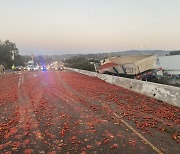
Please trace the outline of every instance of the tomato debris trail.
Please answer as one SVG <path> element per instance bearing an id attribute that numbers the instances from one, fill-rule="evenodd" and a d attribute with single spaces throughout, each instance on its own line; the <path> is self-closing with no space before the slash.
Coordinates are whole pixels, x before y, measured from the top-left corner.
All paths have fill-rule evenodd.
<path id="1" fill-rule="evenodd" d="M 176 154 L 180 153 L 180 109 L 165 103 L 114 85 L 109 84 L 95 77 L 86 76 L 75 72 L 67 71 L 48 71 L 46 72 L 23 72 L 19 74 L 10 74 L 0 78 L 0 153 L 23 153 L 27 154 L 34 153 L 91 153 L 172 153 Z"/>

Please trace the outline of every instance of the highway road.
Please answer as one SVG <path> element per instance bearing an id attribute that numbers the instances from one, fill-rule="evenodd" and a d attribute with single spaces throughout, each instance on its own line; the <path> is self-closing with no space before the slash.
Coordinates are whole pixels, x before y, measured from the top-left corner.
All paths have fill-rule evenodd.
<path id="1" fill-rule="evenodd" d="M 28 154 L 33 153 L 50 154 L 63 153 L 72 154 L 76 153 L 87 154 L 92 153 L 96 154 L 107 153 L 117 154 L 122 153 L 136 154 L 143 153 L 167 153 L 180 154 L 180 108 L 175 107 L 160 101 L 154 99 L 105 82 L 95 77 L 91 77 L 69 71 L 47 71 L 45 72 L 16 72 L 16 74 L 7 74 L 0 78 L 0 153 L 10 154 L 13 153 L 23 153 Z"/>

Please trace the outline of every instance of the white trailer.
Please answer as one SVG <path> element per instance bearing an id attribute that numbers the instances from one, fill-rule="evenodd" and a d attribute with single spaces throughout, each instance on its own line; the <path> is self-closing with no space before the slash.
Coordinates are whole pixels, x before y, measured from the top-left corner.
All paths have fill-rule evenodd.
<path id="1" fill-rule="evenodd" d="M 158 57 L 158 63 L 159 67 L 161 67 L 164 71 L 165 72 L 168 74 L 175 75 L 180 75 L 180 55 L 173 55 L 169 56 L 166 56 Z"/>

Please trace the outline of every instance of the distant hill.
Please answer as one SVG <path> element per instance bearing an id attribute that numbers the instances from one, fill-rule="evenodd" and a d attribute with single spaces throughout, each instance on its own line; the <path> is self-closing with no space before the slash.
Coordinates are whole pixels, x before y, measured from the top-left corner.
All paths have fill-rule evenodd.
<path id="1" fill-rule="evenodd" d="M 84 55 L 82 54 L 67 54 L 63 55 L 49 55 L 44 57 L 49 57 L 56 61 L 60 60 L 64 60 L 69 59 L 72 57 L 78 56 L 79 57 Z"/>
<path id="2" fill-rule="evenodd" d="M 155 54 L 159 56 L 169 55 L 168 54 L 172 51 L 156 50 L 130 50 L 128 51 L 123 51 L 115 52 L 107 53 L 87 54 L 72 54 L 58 55 L 54 55 L 50 56 L 50 55 L 45 56 L 45 57 L 49 57 L 53 59 L 54 60 L 58 60 L 56 61 L 60 60 L 58 61 L 69 59 L 69 58 L 77 56 L 78 57 L 86 57 L 88 59 L 96 59 L 100 60 L 108 57 L 114 56 L 131 55 L 139 55 L 137 54 L 150 55 Z"/>

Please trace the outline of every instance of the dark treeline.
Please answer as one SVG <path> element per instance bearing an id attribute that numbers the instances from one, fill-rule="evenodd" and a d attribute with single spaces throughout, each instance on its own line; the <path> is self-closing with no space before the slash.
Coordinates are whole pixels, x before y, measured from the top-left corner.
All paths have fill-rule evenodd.
<path id="1" fill-rule="evenodd" d="M 25 65 L 25 61 L 24 57 L 19 54 L 18 48 L 17 48 L 15 43 L 11 42 L 8 40 L 4 41 L 5 42 L 0 41 L 0 64 L 4 65 L 6 69 L 7 68 L 12 68 L 10 67 L 14 64 L 15 66 L 19 65 L 23 66 Z M 13 59 L 13 55 L 14 53 L 14 57 Z"/>
<path id="2" fill-rule="evenodd" d="M 180 55 L 180 50 L 178 51 L 174 51 L 170 52 L 169 56 L 170 55 Z"/>
<path id="3" fill-rule="evenodd" d="M 69 67 L 79 69 L 91 71 L 95 71 L 94 64 L 89 63 L 92 61 L 87 59 L 88 58 L 83 57 L 80 57 L 76 56 L 78 57 L 73 57 L 69 59 L 62 61 L 64 62 L 66 67 Z"/>

